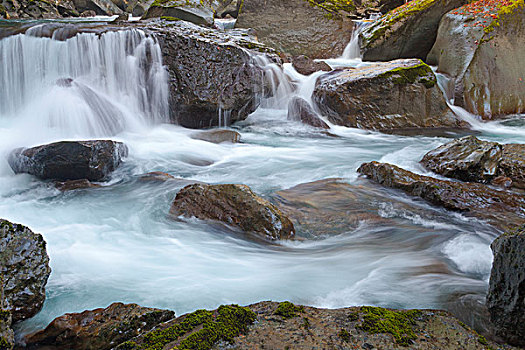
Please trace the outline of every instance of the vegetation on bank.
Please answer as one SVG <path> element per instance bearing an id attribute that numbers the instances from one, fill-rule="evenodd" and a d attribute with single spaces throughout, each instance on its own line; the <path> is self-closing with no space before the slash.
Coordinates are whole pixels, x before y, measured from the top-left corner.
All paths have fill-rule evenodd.
<path id="1" fill-rule="evenodd" d="M 274 313 L 276 315 L 282 316 L 284 319 L 288 319 L 293 318 L 299 316 L 298 313 L 305 311 L 303 306 L 297 306 L 292 303 L 288 301 L 286 301 L 279 304 L 278 307 Z"/>

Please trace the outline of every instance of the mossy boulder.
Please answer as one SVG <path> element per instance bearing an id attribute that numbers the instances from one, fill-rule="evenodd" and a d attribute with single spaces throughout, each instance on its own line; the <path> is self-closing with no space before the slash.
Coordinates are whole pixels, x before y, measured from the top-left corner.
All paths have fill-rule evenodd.
<path id="1" fill-rule="evenodd" d="M 364 30 L 360 35 L 360 42 L 364 60 L 371 61 L 387 61 L 400 58 L 416 58 L 425 59 L 432 47 L 436 38 L 440 21 L 443 15 L 449 11 L 468 2 L 468 0 L 412 0 L 390 11 Z"/>
<path id="2" fill-rule="evenodd" d="M 145 19 L 159 17 L 171 17 L 194 23 L 199 25 L 210 26 L 210 27 L 214 25 L 214 4 L 218 1 L 208 0 L 155 0 L 151 5 L 143 17 Z"/>
<path id="3" fill-rule="evenodd" d="M 291 221 L 276 207 L 266 200 L 256 195 L 248 186 L 232 184 L 214 185 L 194 184 L 185 187 L 177 194 L 169 213 L 175 217 L 183 216 L 188 218 L 195 217 L 199 219 L 218 221 L 248 233 L 253 233 L 261 237 L 272 240 L 294 238 L 295 230 Z"/>
<path id="4" fill-rule="evenodd" d="M 350 69 L 340 70 L 321 75 L 317 81 L 313 97 L 323 116 L 327 117 L 329 121 L 337 125 L 392 132 L 398 132 L 412 129 L 417 131 L 421 128 L 461 128 L 467 126 L 455 116 L 447 105 L 443 95 L 436 85 L 436 78 L 430 67 L 418 59 L 406 59 L 382 63 L 378 63 L 356 69 Z"/>
<path id="5" fill-rule="evenodd" d="M 496 328 L 496 334 L 512 345 L 525 346 L 525 296 L 525 225 L 515 230 L 504 234 L 494 241 L 491 246 L 494 255 L 494 259 L 490 278 L 489 289 L 487 297 L 487 304 L 490 314 L 491 320 Z"/>
<path id="6" fill-rule="evenodd" d="M 519 226 L 525 223 L 525 214 L 522 210 L 525 206 L 525 197 L 520 194 L 495 189 L 479 183 L 460 182 L 441 180 L 426 176 L 419 175 L 387 163 L 370 162 L 361 165 L 357 172 L 384 186 L 401 190 L 411 195 L 420 197 L 433 204 L 447 209 L 464 213 L 487 221 L 500 229 L 507 229 Z"/>
<path id="7" fill-rule="evenodd" d="M 521 144 L 501 144 L 479 140 L 474 136 L 468 136 L 447 143 L 427 153 L 420 162 L 428 169 L 445 176 L 465 181 L 470 181 L 484 183 L 490 183 L 496 181 L 501 177 L 508 178 L 508 187 L 525 188 L 525 145 Z"/>
<path id="8" fill-rule="evenodd" d="M 150 330 L 159 324 L 174 318 L 174 311 L 142 307 L 135 304 L 114 303 L 106 308 L 100 308 L 79 313 L 69 313 L 54 319 L 45 329 L 29 335 L 25 337 L 26 347 L 30 349 L 43 348 L 50 346 L 57 349 L 100 350 L 112 349 L 119 344 Z"/>
<path id="9" fill-rule="evenodd" d="M 5 300 L 0 300 L 0 308 L 11 312 L 13 323 L 32 317 L 42 308 L 45 298 L 45 286 L 51 272 L 49 265 L 49 259 L 46 249 L 46 243 L 41 235 L 33 232 L 27 227 L 20 224 L 15 224 L 0 218 L 0 296 L 4 296 Z"/>

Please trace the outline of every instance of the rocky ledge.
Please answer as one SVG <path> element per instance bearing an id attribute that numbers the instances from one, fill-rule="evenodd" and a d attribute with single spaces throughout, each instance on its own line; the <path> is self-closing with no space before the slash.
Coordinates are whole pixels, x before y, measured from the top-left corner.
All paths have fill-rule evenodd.
<path id="1" fill-rule="evenodd" d="M 338 125 L 383 131 L 397 132 L 407 130 L 416 130 L 420 128 L 447 129 L 454 129 L 466 127 L 465 123 L 459 120 L 448 107 L 442 93 L 436 85 L 436 78 L 430 67 L 418 59 L 408 59 L 374 64 L 362 68 L 339 70 L 321 75 L 317 82 L 313 97 L 322 114 L 328 118 L 330 122 Z"/>

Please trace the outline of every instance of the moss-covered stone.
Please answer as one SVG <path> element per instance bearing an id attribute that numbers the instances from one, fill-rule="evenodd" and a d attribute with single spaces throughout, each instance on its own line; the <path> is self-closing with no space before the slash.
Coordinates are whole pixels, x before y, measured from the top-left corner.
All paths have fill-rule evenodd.
<path id="1" fill-rule="evenodd" d="M 286 319 L 293 318 L 299 316 L 298 313 L 305 311 L 303 306 L 297 306 L 292 303 L 288 301 L 286 301 L 279 304 L 274 314 L 277 315 L 281 316 Z"/>
<path id="2" fill-rule="evenodd" d="M 410 345 L 416 338 L 413 327 L 416 325 L 415 318 L 419 316 L 420 312 L 416 310 L 398 311 L 394 311 L 382 308 L 366 306 L 360 309 L 364 312 L 363 321 L 360 327 L 363 330 L 373 334 L 380 333 L 387 333 L 391 334 L 399 345 L 406 346 Z"/>
<path id="3" fill-rule="evenodd" d="M 403 67 L 397 68 L 381 74 L 378 76 L 387 79 L 389 79 L 396 84 L 405 84 L 422 83 L 427 88 L 432 88 L 436 83 L 436 78 L 431 69 L 428 65 L 421 61 L 421 63 L 415 66 Z"/>

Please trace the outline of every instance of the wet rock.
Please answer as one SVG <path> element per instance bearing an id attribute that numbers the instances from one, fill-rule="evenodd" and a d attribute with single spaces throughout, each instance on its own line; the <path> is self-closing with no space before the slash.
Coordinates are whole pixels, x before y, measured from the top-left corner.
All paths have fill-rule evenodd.
<path id="1" fill-rule="evenodd" d="M 167 173 L 158 171 L 153 172 L 147 173 L 141 176 L 140 179 L 142 181 L 158 181 L 162 182 L 171 180 L 175 179 L 175 177 Z"/>
<path id="2" fill-rule="evenodd" d="M 98 140 L 94 141 L 65 141 L 24 149 L 22 148 L 14 150 L 10 155 L 8 159 L 9 164 L 15 173 L 27 173 L 38 177 L 42 179 L 51 179 L 64 181 L 73 180 L 86 179 L 90 181 L 99 181 L 103 180 L 120 165 L 123 157 L 127 156 L 128 150 L 126 146 L 122 143 L 108 140 Z"/>
<path id="3" fill-rule="evenodd" d="M 299 55 L 301 56 L 296 56 L 292 58 L 292 64 L 296 71 L 304 75 L 309 75 L 315 72 L 320 71 L 332 71 L 331 67 L 326 63 L 322 61 L 315 61 L 304 55 Z"/>
<path id="4" fill-rule="evenodd" d="M 496 334 L 512 345 L 525 346 L 525 296 L 525 225 L 513 231 L 503 234 L 494 241 L 491 246 L 494 255 L 494 259 L 490 278 L 489 289 L 487 297 L 487 303 L 492 321 L 496 329 Z"/>
<path id="5" fill-rule="evenodd" d="M 96 16 L 96 12 L 92 10 L 85 10 L 87 11 L 83 11 L 80 15 L 80 17 L 92 17 Z"/>
<path id="6" fill-rule="evenodd" d="M 25 340 L 28 349 L 38 349 L 50 346 L 54 349 L 103 350 L 113 348 L 119 344 L 139 335 L 140 333 L 148 331 L 159 324 L 174 318 L 174 312 L 167 310 L 148 308 L 133 304 L 114 303 L 107 307 L 85 311 L 81 313 L 74 313 L 66 314 L 55 319 L 43 330 L 27 336 Z"/>
<path id="7" fill-rule="evenodd" d="M 422 128 L 431 128 L 435 129 L 446 128 L 456 129 L 467 126 L 455 116 L 447 105 L 442 93 L 436 85 L 436 78 L 430 67 L 417 59 L 407 59 L 375 64 L 363 68 L 339 70 L 321 75 L 317 82 L 313 96 L 315 102 L 323 115 L 331 122 L 337 125 L 384 131 L 399 132 L 409 130 L 418 130 Z"/>
<path id="8" fill-rule="evenodd" d="M 81 13 L 88 11 L 93 11 L 97 15 L 106 15 L 110 16 L 123 14 L 124 11 L 122 10 L 110 0 L 72 0 L 75 7 L 78 12 Z"/>
<path id="9" fill-rule="evenodd" d="M 215 126 L 226 126 L 236 121 L 243 120 L 258 107 L 260 99 L 255 98 L 265 93 L 265 85 L 263 81 L 263 69 L 254 61 L 254 55 L 262 55 L 273 62 L 280 63 L 280 59 L 269 49 L 253 41 L 243 32 L 235 32 L 238 36 L 189 24 L 184 21 L 164 23 L 153 23 L 148 26 L 148 31 L 154 34 L 161 44 L 163 57 L 169 73 L 171 114 L 174 122 L 188 128 L 207 128 Z"/>
<path id="10" fill-rule="evenodd" d="M 12 320 L 11 316 L 11 312 L 0 307 L 0 349 L 5 350 L 9 350 L 13 348 L 14 344 L 14 333 L 11 327 Z"/>
<path id="11" fill-rule="evenodd" d="M 101 187 L 101 185 L 92 183 L 88 180 L 86 179 L 81 179 L 77 180 L 71 180 L 62 182 L 60 181 L 55 182 L 55 187 L 61 191 L 68 191 L 80 189 L 93 188 L 97 188 Z"/>
<path id="12" fill-rule="evenodd" d="M 279 51 L 293 55 L 304 55 L 314 58 L 326 58 L 340 56 L 350 39 L 351 35 L 351 29 L 353 25 L 350 21 L 346 22 L 338 14 L 327 11 L 304 0 L 244 0 L 242 11 L 237 20 L 236 28 L 252 28 L 256 31 L 258 39 L 263 43 Z"/>
<path id="13" fill-rule="evenodd" d="M 518 226 L 525 223 L 525 213 L 523 209 L 525 205 L 525 196 L 507 191 L 500 191 L 478 183 L 466 183 L 440 180 L 426 176 L 421 176 L 387 163 L 370 162 L 362 164 L 357 171 L 383 186 L 400 189 L 411 195 L 420 197 L 431 203 L 453 211 L 457 211 L 486 220 L 498 228 L 506 229 Z"/>
<path id="14" fill-rule="evenodd" d="M 525 12 L 520 2 L 511 2 L 506 5 L 502 2 L 489 7 L 488 11 L 494 16 L 485 15 L 485 12 L 469 11 L 468 5 L 452 11 L 446 15 L 440 25 L 439 34 L 435 44 L 428 57 L 429 63 L 438 65 L 438 71 L 450 75 L 453 79 L 455 104 L 463 107 L 470 112 L 481 116 L 485 119 L 495 119 L 510 114 L 521 113 L 525 111 L 525 85 L 522 80 L 525 75 L 525 66 L 521 63 L 521 59 L 525 53 L 525 30 L 522 25 L 525 20 Z"/>
<path id="15" fill-rule="evenodd" d="M 74 7 L 73 3 L 68 0 L 62 0 L 55 2 L 50 2 L 42 0 L 4 0 L 0 2 L 0 18 L 9 19 L 50 19 L 66 17 L 78 17 L 78 13 Z"/>
<path id="16" fill-rule="evenodd" d="M 217 185 L 195 184 L 185 187 L 178 193 L 170 209 L 170 214 L 176 217 L 182 216 L 190 218 L 194 217 L 204 220 L 215 220 L 240 229 L 246 232 L 253 233 L 272 240 L 281 239 L 290 239 L 294 237 L 295 231 L 292 222 L 274 205 L 255 194 L 248 186 L 231 184 Z"/>
<path id="17" fill-rule="evenodd" d="M 315 127 L 325 129 L 331 128 L 320 118 L 307 101 L 299 97 L 295 97 L 291 99 L 288 105 L 287 119 L 290 120 L 300 121 L 305 124 Z"/>
<path id="18" fill-rule="evenodd" d="M 360 37 L 363 60 L 370 61 L 387 61 L 400 58 L 416 58 L 425 59 L 435 42 L 440 21 L 444 14 L 453 9 L 467 3 L 469 0 L 431 0 L 429 1 L 410 1 L 385 15 L 363 31 Z"/>
<path id="19" fill-rule="evenodd" d="M 45 298 L 45 286 L 51 271 L 49 264 L 49 258 L 46 251 L 46 244 L 42 236 L 33 232 L 25 226 L 0 219 L 0 278 L 2 282 L 2 293 L 5 299 L 2 305 L 12 313 L 12 321 L 17 322 L 32 317 L 42 308 Z"/>
<path id="20" fill-rule="evenodd" d="M 454 178 L 465 181 L 500 184 L 504 187 L 508 187 L 512 186 L 520 188 L 525 188 L 525 145 L 521 144 L 509 144 L 503 145 L 493 142 L 482 141 L 473 136 L 467 136 L 447 143 L 427 153 L 423 158 L 421 162 L 426 168 L 444 176 Z"/>
<path id="21" fill-rule="evenodd" d="M 207 1 L 195 0 L 156 0 L 151 5 L 143 17 L 145 19 L 159 17 L 170 17 L 194 23 L 198 25 L 213 26 L 214 22 L 214 10 L 212 6 L 212 1 L 206 0 Z"/>
<path id="22" fill-rule="evenodd" d="M 189 136 L 192 138 L 218 144 L 226 142 L 231 143 L 236 143 L 240 142 L 241 137 L 240 133 L 233 130 L 209 130 L 211 131 L 206 131 L 195 133 Z"/>

